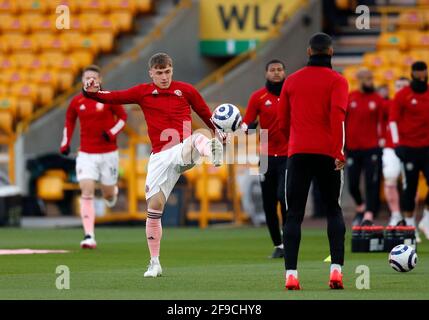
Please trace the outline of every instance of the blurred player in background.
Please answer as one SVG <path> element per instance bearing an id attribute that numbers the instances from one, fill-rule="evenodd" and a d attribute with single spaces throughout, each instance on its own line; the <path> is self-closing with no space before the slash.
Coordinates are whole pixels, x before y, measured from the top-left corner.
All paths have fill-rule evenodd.
<path id="1" fill-rule="evenodd" d="M 343 170 L 345 162 L 344 153 L 344 125 L 348 93 L 348 84 L 345 78 L 338 73 L 332 70 L 331 59 L 333 54 L 332 39 L 328 34 L 318 33 L 311 37 L 307 51 L 309 58 L 307 66 L 290 75 L 285 81 L 280 97 L 278 109 L 279 126 L 288 140 L 288 156 L 286 176 L 286 202 L 287 214 L 284 232 L 284 238 L 286 277 L 285 289 L 294 290 L 301 289 L 298 279 L 297 265 L 299 248 L 301 239 L 301 226 L 304 216 L 306 203 L 311 182 L 315 176 L 318 181 L 322 198 L 327 210 L 328 234 L 332 264 L 331 263 L 329 286 L 333 289 L 343 289 L 342 268 L 344 261 L 345 226 L 340 201 L 343 184 Z"/>
<path id="2" fill-rule="evenodd" d="M 80 147 L 76 161 L 76 172 L 81 191 L 81 216 L 85 234 L 84 239 L 80 244 L 82 248 L 96 248 L 96 243 L 94 229 L 95 216 L 94 197 L 96 182 L 100 180 L 103 197 L 108 207 L 113 207 L 117 200 L 118 189 L 117 185 L 119 157 L 117 147 L 116 138 L 120 131 L 124 128 L 127 116 L 123 106 L 119 105 L 101 103 L 79 94 L 72 99 L 66 113 L 65 126 L 60 151 L 64 155 L 68 155 L 70 151 L 70 145 L 77 118 L 80 122 Z M 84 69 L 82 79 L 83 84 L 90 79 L 102 83 L 99 66 L 91 65 Z"/>
<path id="3" fill-rule="evenodd" d="M 412 79 L 410 85 L 405 87 L 395 95 L 389 118 L 393 144 L 395 147 L 395 153 L 401 161 L 402 168 L 402 178 L 401 209 L 405 217 L 406 224 L 410 226 L 416 226 L 416 222 L 413 213 L 415 206 L 415 197 L 417 192 L 420 170 L 425 175 L 427 185 L 429 182 L 429 107 L 428 74 L 426 62 L 418 61 L 412 64 Z M 419 228 L 429 240 L 429 193 L 425 201 L 425 206 L 422 219 L 419 224 Z"/>
<path id="4" fill-rule="evenodd" d="M 87 96 L 104 103 L 139 104 L 145 117 L 152 146 L 152 152 L 149 160 L 146 181 L 146 196 L 148 212 L 146 223 L 146 236 L 151 258 L 148 269 L 143 277 L 156 277 L 161 276 L 162 270 L 159 259 L 160 243 L 162 236 L 162 228 L 161 219 L 165 204 L 174 186 L 182 173 L 188 169 L 192 168 L 201 156 L 207 156 L 215 166 L 221 165 L 223 154 L 223 145 L 217 138 L 209 139 L 200 133 L 192 134 L 191 119 L 191 107 L 211 130 L 217 132 L 210 119 L 212 114 L 209 108 L 197 90 L 189 84 L 172 80 L 173 72 L 173 61 L 166 53 L 157 53 L 150 58 L 149 65 L 149 74 L 153 82 L 138 85 L 126 90 L 109 92 L 100 90 L 100 84 L 93 78 L 85 84 L 83 92 Z"/>
<path id="5" fill-rule="evenodd" d="M 345 125 L 346 127 L 346 143 L 347 169 L 349 180 L 349 191 L 353 198 L 356 204 L 356 214 L 352 225 L 371 225 L 374 217 L 378 212 L 380 200 L 379 193 L 381 178 L 381 157 L 382 153 L 381 148 L 384 144 L 383 139 L 385 130 L 383 124 L 384 105 L 385 103 L 384 99 L 375 91 L 372 72 L 366 68 L 362 68 L 357 73 L 357 78 L 359 82 L 359 89 L 351 92 L 350 91 Z M 360 178 L 364 169 L 365 177 L 365 203 L 362 197 L 360 189 Z"/>
<path id="6" fill-rule="evenodd" d="M 395 226 L 403 220 L 400 209 L 399 193 L 398 188 L 398 181 L 401 171 L 401 164 L 400 160 L 396 155 L 394 149 L 394 145 L 391 137 L 391 133 L 389 128 L 388 121 L 390 110 L 392 108 L 393 100 L 389 100 L 385 105 L 385 117 L 387 124 L 385 138 L 385 146 L 383 149 L 382 161 L 384 182 L 384 193 L 391 215 L 388 225 L 391 226 Z M 409 78 L 401 77 L 395 81 L 395 94 L 405 87 L 409 85 Z"/>
<path id="7" fill-rule="evenodd" d="M 247 131 L 249 126 L 259 117 L 260 128 L 268 130 L 268 145 L 261 145 L 260 151 L 261 155 L 268 158 L 268 167 L 266 172 L 262 174 L 260 182 L 262 191 L 262 197 L 267 226 L 274 246 L 274 250 L 270 258 L 282 258 L 284 255 L 284 248 L 281 233 L 281 229 L 279 219 L 277 212 L 277 205 L 280 204 L 283 225 L 286 220 L 285 189 L 285 174 L 287 159 L 287 141 L 284 135 L 279 130 L 277 118 L 277 107 L 281 90 L 286 76 L 285 71 L 285 64 L 279 60 L 275 59 L 270 61 L 266 64 L 265 73 L 266 83 L 264 87 L 256 91 L 251 95 L 242 124 L 242 130 Z"/>

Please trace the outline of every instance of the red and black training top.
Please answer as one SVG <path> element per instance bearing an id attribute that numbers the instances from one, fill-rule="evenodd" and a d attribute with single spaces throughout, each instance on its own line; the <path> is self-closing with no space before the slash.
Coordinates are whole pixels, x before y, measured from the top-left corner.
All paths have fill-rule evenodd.
<path id="1" fill-rule="evenodd" d="M 288 148 L 287 141 L 284 135 L 280 130 L 278 125 L 277 112 L 279 97 L 268 91 L 266 87 L 263 87 L 252 94 L 249 101 L 243 121 L 246 126 L 254 122 L 258 116 L 259 118 L 260 129 L 268 129 L 268 142 L 266 146 L 262 141 L 260 147 L 261 153 L 265 153 L 271 156 L 287 156 L 288 152 Z"/>
<path id="2" fill-rule="evenodd" d="M 305 153 L 326 155 L 344 161 L 344 124 L 348 98 L 348 84 L 345 78 L 337 72 L 328 67 L 316 66 L 306 66 L 289 76 L 284 83 L 280 98 L 278 109 L 278 116 L 280 128 L 288 140 L 288 153 L 289 157 L 295 154 Z"/>

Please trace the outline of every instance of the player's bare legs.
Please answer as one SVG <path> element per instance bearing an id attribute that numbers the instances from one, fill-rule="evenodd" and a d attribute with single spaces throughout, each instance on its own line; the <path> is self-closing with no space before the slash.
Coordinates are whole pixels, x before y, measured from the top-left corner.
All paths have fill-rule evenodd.
<path id="1" fill-rule="evenodd" d="M 107 206 L 107 207 L 111 208 L 116 204 L 117 200 L 117 196 L 119 191 L 117 185 L 101 185 L 101 189 L 103 197 Z"/>
<path id="2" fill-rule="evenodd" d="M 162 275 L 162 269 L 159 261 L 160 245 L 161 240 L 162 236 L 162 226 L 161 219 L 164 208 L 166 201 L 166 199 L 162 191 L 161 191 L 151 196 L 147 201 L 147 206 L 146 233 L 147 241 L 151 257 L 150 263 L 147 271 L 145 272 L 144 277 L 156 277 Z"/>
<path id="3" fill-rule="evenodd" d="M 84 179 L 79 182 L 81 191 L 81 216 L 82 222 L 84 229 L 85 235 L 85 239 L 81 243 L 81 248 L 88 248 L 92 249 L 96 247 L 94 228 L 95 218 L 94 198 L 95 186 L 95 181 L 88 179 Z"/>

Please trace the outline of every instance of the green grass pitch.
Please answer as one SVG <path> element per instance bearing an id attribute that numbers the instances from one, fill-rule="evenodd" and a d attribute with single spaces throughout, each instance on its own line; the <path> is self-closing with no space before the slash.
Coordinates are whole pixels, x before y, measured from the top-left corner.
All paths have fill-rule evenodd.
<path id="1" fill-rule="evenodd" d="M 300 258 L 298 268 L 303 291 L 284 291 L 284 265 L 282 259 L 275 260 L 267 259 L 272 249 L 266 228 L 211 228 L 204 230 L 193 228 L 164 228 L 160 259 L 163 267 L 163 276 L 155 279 L 142 278 L 148 262 L 148 253 L 144 229 L 140 227 L 126 228 L 97 228 L 98 249 L 85 252 L 78 247 L 83 232 L 79 229 L 61 229 L 51 230 L 29 229 L 10 229 L 4 228 L 0 230 L 0 249 L 24 248 L 41 249 L 64 249 L 72 252 L 64 254 L 51 254 L 0 256 L 0 299 L 218 299 L 402 299 L 429 299 L 429 241 L 425 240 L 418 246 L 418 262 L 416 268 L 408 273 L 399 273 L 391 269 L 387 261 L 388 253 L 350 254 L 350 232 L 347 233 L 346 250 L 346 263 L 344 268 L 345 290 L 330 290 L 327 285 L 329 264 L 322 261 L 329 255 L 326 229 L 304 229 L 301 243 Z M 57 276 L 55 272 L 57 265 L 67 265 L 70 271 L 70 290 L 58 290 L 55 285 Z M 355 284 L 358 276 L 355 272 L 357 265 L 367 265 L 370 269 L 370 290 L 357 290 Z"/>

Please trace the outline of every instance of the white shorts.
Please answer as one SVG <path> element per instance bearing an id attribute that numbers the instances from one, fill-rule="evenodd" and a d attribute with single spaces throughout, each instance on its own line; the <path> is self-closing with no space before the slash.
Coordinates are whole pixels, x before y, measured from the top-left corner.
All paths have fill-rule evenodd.
<path id="1" fill-rule="evenodd" d="M 401 164 L 400 160 L 396 155 L 394 149 L 390 148 L 384 148 L 383 151 L 382 159 L 383 169 L 383 173 L 384 179 L 392 180 L 396 180 L 399 178 L 401 171 Z"/>
<path id="2" fill-rule="evenodd" d="M 111 185 L 116 185 L 118 178 L 119 154 L 117 150 L 116 151 L 105 153 L 100 153 L 94 154 L 82 152 L 79 151 L 76 161 L 76 172 L 78 181 L 88 179 L 101 182 L 101 184 L 110 186 Z"/>
<path id="3" fill-rule="evenodd" d="M 150 155 L 147 171 L 146 184 L 146 198 L 147 200 L 158 192 L 163 191 L 166 201 L 182 173 L 194 166 L 199 157 L 193 159 L 192 164 L 184 164 L 182 157 L 183 144 L 192 137 L 189 137 L 181 143 L 176 145 L 169 149 Z"/>

